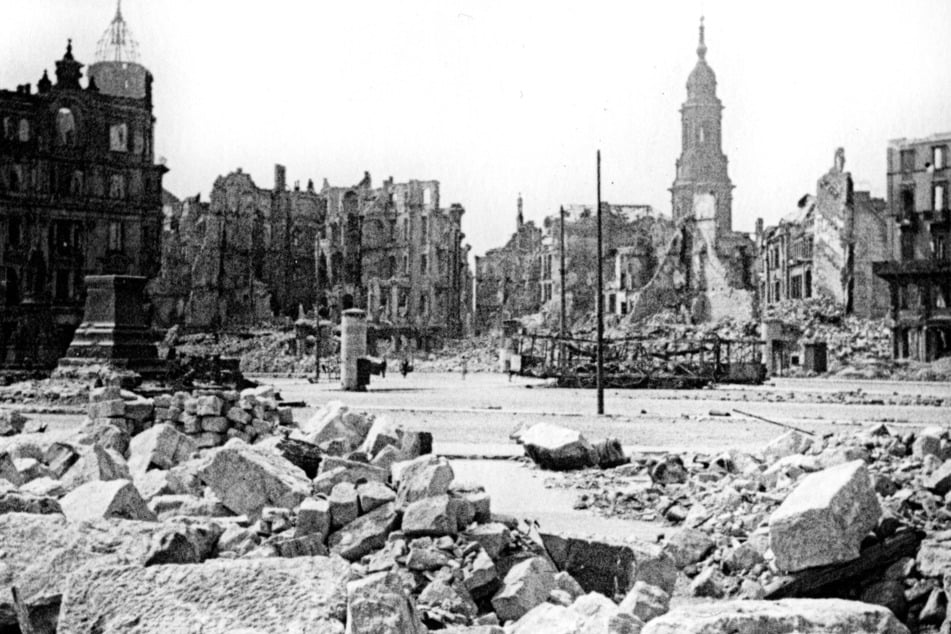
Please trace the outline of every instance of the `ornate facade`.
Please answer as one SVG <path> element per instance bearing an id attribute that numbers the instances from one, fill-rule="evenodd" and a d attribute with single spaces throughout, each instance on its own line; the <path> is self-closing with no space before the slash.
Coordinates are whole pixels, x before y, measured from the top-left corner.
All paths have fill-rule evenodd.
<path id="1" fill-rule="evenodd" d="M 119 13 L 110 28 L 122 24 L 122 38 L 104 38 L 87 82 L 83 81 L 83 64 L 75 59 L 70 42 L 62 59 L 56 62 L 55 83 L 45 70 L 35 89 L 29 83 L 0 93 L 0 313 L 0 363 L 7 368 L 49 368 L 64 353 L 83 314 L 85 275 L 93 274 L 155 275 L 160 265 L 159 243 L 162 213 L 162 178 L 166 168 L 153 162 L 152 76 L 141 65 L 125 66 L 114 61 L 117 51 L 126 51 L 132 41 Z M 98 77 L 110 77 L 100 86 Z"/>

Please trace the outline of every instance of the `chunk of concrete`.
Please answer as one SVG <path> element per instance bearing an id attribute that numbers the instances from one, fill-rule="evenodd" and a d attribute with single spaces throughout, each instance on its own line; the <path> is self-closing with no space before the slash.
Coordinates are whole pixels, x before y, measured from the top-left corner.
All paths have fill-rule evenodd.
<path id="1" fill-rule="evenodd" d="M 799 634 L 859 633 L 868 634 L 908 634 L 908 630 L 887 608 L 855 601 L 836 599 L 785 599 L 777 601 L 749 600 L 696 603 L 677 608 L 647 623 L 640 634 L 719 634 L 723 632 L 733 632 L 745 634 L 786 634 L 793 631 Z"/>
<path id="2" fill-rule="evenodd" d="M 594 448 L 580 432 L 548 423 L 539 423 L 523 431 L 518 437 L 528 456 L 542 468 L 554 470 L 569 470 L 595 466 L 598 461 L 598 455 Z"/>
<path id="3" fill-rule="evenodd" d="M 777 437 L 768 444 L 763 451 L 763 457 L 768 462 L 772 462 L 791 455 L 798 454 L 802 454 L 809 450 L 812 444 L 812 439 L 807 435 L 794 430 L 790 430 Z"/>
<path id="4" fill-rule="evenodd" d="M 775 564 L 778 569 L 792 572 L 811 567 L 852 560 L 859 557 L 861 541 L 876 525 L 882 513 L 881 508 L 866 467 L 861 460 L 832 467 L 806 476 L 772 515 L 769 522 L 770 546 L 775 556 Z"/>
<path id="5" fill-rule="evenodd" d="M 257 450 L 240 440 L 232 439 L 223 447 L 211 450 L 200 462 L 196 474 L 231 511 L 251 517 L 258 517 L 266 505 L 294 509 L 310 494 L 311 484 L 304 471 L 274 453 Z"/>
<path id="6" fill-rule="evenodd" d="M 702 561 L 715 548 L 715 542 L 708 534 L 700 530 L 691 528 L 684 528 L 671 534 L 664 546 L 664 550 L 672 559 L 677 569 L 682 569 L 692 564 Z"/>
<path id="7" fill-rule="evenodd" d="M 63 602 L 57 631 L 61 634 L 76 634 L 99 630 L 118 631 L 133 623 L 135 631 L 143 634 L 165 632 L 222 632 L 249 631 L 271 634 L 290 632 L 343 633 L 346 610 L 346 585 L 350 568 L 341 559 L 321 557 L 298 558 L 211 560 L 199 566 L 165 565 L 146 567 L 114 567 L 90 570 L 70 578 Z"/>
<path id="8" fill-rule="evenodd" d="M 551 591 L 556 587 L 554 576 L 556 572 L 549 561 L 540 557 L 534 557 L 516 564 L 506 574 L 500 589 L 491 600 L 493 608 L 501 621 L 518 620 L 534 607 L 546 601 Z"/>
<path id="9" fill-rule="evenodd" d="M 60 500 L 60 505 L 65 516 L 72 522 L 78 522 L 109 518 L 116 518 L 147 521 L 156 521 L 156 517 L 139 494 L 131 480 L 111 480 L 109 481 L 93 481 L 76 488 Z"/>

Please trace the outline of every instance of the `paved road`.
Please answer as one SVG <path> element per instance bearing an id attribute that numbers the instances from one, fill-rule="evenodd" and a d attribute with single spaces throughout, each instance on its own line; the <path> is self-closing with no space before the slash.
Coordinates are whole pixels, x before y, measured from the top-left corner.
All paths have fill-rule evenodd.
<path id="1" fill-rule="evenodd" d="M 951 405 L 951 384 L 777 379 L 768 385 L 690 390 L 606 390 L 606 416 L 595 416 L 595 391 L 546 387 L 543 381 L 515 378 L 510 382 L 498 374 L 469 374 L 464 382 L 459 374 L 415 373 L 405 378 L 393 374 L 384 379 L 375 376 L 367 393 L 343 392 L 337 383 L 312 384 L 295 379 L 271 379 L 286 400 L 307 402 L 309 407 L 297 416 L 305 416 L 329 400 L 340 400 L 354 409 L 382 414 L 411 429 L 430 430 L 441 452 L 449 454 L 503 455 L 520 451 L 509 439 L 509 434 L 520 425 L 548 421 L 576 428 L 591 438 L 618 437 L 625 446 L 645 450 L 710 450 L 728 448 L 757 449 L 781 432 L 783 428 L 731 412 L 738 409 L 818 433 L 833 432 L 874 422 L 887 422 L 910 430 L 919 426 L 951 422 L 951 407 L 914 403 L 917 398 L 943 399 Z M 714 415 L 710 412 L 730 413 L 729 417 Z M 861 404 L 872 399 L 882 404 Z"/>

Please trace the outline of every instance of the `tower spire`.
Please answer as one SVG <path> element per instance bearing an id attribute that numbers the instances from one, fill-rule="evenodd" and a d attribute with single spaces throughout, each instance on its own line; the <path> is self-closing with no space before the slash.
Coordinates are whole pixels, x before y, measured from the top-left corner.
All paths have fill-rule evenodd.
<path id="1" fill-rule="evenodd" d="M 705 56 L 707 51 L 707 47 L 705 43 L 705 37 L 704 16 L 701 15 L 700 19 L 699 32 L 699 42 L 697 50 L 697 55 L 701 60 L 705 60 Z"/>

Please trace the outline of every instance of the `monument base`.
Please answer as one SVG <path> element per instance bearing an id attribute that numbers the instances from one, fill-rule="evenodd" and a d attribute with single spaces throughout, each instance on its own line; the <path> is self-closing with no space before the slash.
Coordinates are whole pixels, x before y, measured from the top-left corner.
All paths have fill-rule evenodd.
<path id="1" fill-rule="evenodd" d="M 159 360 L 152 332 L 147 322 L 144 307 L 146 301 L 144 293 L 145 277 L 105 275 L 85 277 L 87 295 L 83 321 L 76 330 L 65 356 L 59 362 L 52 378 L 93 378 L 105 369 L 121 372 L 128 371 L 138 373 L 144 378 L 159 378 L 165 374 L 165 364 Z"/>

